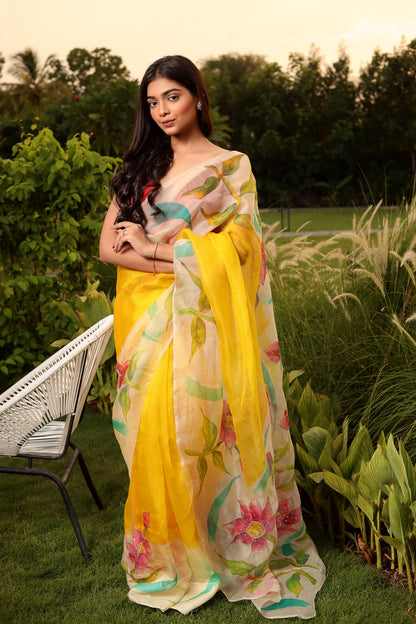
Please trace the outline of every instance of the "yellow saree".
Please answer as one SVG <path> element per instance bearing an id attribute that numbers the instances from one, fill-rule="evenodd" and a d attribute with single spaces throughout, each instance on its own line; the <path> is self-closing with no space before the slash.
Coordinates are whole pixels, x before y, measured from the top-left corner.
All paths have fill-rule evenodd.
<path id="1" fill-rule="evenodd" d="M 324 581 L 324 566 L 306 532 L 300 510 L 300 500 L 294 480 L 294 459 L 282 386 L 282 371 L 269 284 L 262 247 L 255 186 L 248 157 L 235 151 L 224 157 L 206 161 L 167 183 L 158 193 L 157 204 L 161 214 L 154 215 L 146 200 L 143 205 L 148 218 L 146 230 L 151 240 L 174 243 L 174 275 L 152 275 L 119 268 L 115 309 L 115 335 L 118 358 L 118 391 L 113 414 L 114 429 L 130 473 L 130 488 L 125 510 L 125 536 L 122 562 L 130 589 L 130 600 L 163 610 L 173 608 L 185 614 L 205 602 L 220 589 L 232 601 L 249 598 L 265 618 L 314 617 L 314 596 Z"/>

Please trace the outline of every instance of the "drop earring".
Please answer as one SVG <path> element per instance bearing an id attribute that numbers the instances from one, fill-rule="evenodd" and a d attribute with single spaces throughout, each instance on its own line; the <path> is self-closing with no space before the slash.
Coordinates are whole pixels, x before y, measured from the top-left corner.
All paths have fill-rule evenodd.
<path id="1" fill-rule="evenodd" d="M 202 104 L 199 100 L 196 107 L 198 111 L 201 111 L 202 109 Z"/>

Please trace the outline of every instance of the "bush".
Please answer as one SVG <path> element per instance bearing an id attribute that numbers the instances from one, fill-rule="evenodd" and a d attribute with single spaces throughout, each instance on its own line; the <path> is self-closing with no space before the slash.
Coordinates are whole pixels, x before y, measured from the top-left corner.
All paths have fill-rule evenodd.
<path id="1" fill-rule="evenodd" d="M 75 334 L 77 329 L 69 317 L 62 315 L 54 301 L 66 301 L 71 304 L 75 296 L 85 291 L 90 277 L 94 277 L 97 262 L 98 242 L 102 222 L 109 202 L 109 184 L 117 159 L 102 156 L 91 150 L 88 136 L 84 134 L 71 139 L 64 150 L 49 129 L 44 129 L 36 136 L 30 136 L 13 148 L 13 159 L 0 159 L 0 221 L 2 233 L 2 244 L 0 252 L 0 296 L 2 303 L 0 311 L 0 390 L 7 386 L 51 353 L 53 341 L 71 332 L 71 323 Z"/>

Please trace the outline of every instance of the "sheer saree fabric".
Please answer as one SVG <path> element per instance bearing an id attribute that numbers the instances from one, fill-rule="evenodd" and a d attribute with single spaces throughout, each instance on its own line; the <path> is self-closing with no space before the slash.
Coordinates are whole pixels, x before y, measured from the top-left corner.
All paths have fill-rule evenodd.
<path id="1" fill-rule="evenodd" d="M 156 199 L 160 213 L 154 215 L 146 200 L 143 205 L 148 217 L 147 232 L 150 239 L 174 244 L 174 275 L 141 273 L 119 267 L 115 308 L 115 336 L 118 359 L 118 391 L 113 414 L 114 429 L 129 470 L 130 484 L 125 510 L 125 534 L 122 564 L 126 571 L 131 601 L 165 610 L 171 607 L 185 614 L 207 601 L 220 589 L 230 601 L 250 599 L 265 618 L 314 617 L 314 598 L 324 579 L 324 567 L 304 527 L 294 475 L 294 456 L 282 386 L 282 369 L 268 277 L 266 273 L 256 199 L 256 188 L 248 157 L 235 151 L 194 167 L 163 186 Z"/>

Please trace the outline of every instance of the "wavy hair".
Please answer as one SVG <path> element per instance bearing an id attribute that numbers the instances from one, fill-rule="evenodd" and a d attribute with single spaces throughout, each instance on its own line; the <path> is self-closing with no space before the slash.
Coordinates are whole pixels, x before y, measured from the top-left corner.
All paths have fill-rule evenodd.
<path id="1" fill-rule="evenodd" d="M 131 144 L 124 155 L 122 169 L 113 176 L 112 186 L 119 211 L 117 221 L 128 220 L 145 226 L 146 220 L 141 203 L 147 187 L 152 187 L 147 199 L 155 212 L 159 212 L 154 204 L 154 199 L 161 186 L 160 181 L 170 168 L 173 158 L 170 137 L 163 132 L 152 119 L 147 99 L 148 85 L 157 78 L 162 77 L 175 81 L 187 89 L 202 105 L 201 110 L 197 110 L 197 118 L 199 126 L 204 136 L 209 137 L 213 128 L 210 114 L 208 93 L 200 71 L 188 58 L 179 55 L 161 57 L 149 66 L 140 85 L 134 130 Z"/>

